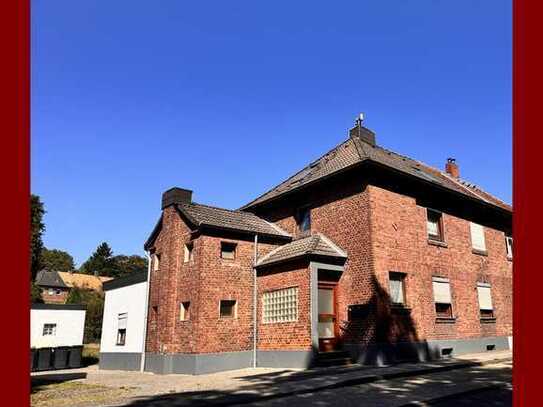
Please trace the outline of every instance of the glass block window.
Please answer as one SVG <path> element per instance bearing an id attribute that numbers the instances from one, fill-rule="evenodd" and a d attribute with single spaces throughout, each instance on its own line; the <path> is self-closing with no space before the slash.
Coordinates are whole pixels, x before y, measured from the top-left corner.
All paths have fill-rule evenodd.
<path id="1" fill-rule="evenodd" d="M 295 287 L 272 291 L 264 293 L 262 298 L 263 316 L 263 323 L 276 323 L 297 321 L 298 317 L 298 288 Z"/>

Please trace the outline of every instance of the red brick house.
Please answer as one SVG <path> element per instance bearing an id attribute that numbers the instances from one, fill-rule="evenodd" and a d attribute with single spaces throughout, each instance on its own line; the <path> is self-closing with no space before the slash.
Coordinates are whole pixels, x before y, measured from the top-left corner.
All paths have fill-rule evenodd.
<path id="1" fill-rule="evenodd" d="M 376 145 L 375 135 L 358 120 L 348 139 L 276 187 L 236 211 L 193 203 L 191 191 L 174 187 L 163 194 L 161 217 L 145 245 L 151 256 L 148 317 L 145 351 L 145 370 L 163 373 L 199 373 L 253 366 L 301 367 L 317 363 L 334 363 L 346 359 L 375 364 L 406 360 L 421 360 L 453 354 L 510 348 L 512 336 L 512 207 L 460 178 L 459 169 L 453 158 L 448 160 L 444 172 Z"/>
<path id="2" fill-rule="evenodd" d="M 71 289 L 76 288 L 102 292 L 102 284 L 114 278 L 71 272 L 58 272 L 54 270 L 43 269 L 36 274 L 35 283 L 41 290 L 42 299 L 45 303 L 62 304 L 66 303 Z"/>

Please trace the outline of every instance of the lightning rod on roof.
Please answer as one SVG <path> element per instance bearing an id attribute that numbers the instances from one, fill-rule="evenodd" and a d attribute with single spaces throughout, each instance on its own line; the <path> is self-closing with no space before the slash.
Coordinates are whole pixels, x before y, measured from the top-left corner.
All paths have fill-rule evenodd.
<path id="1" fill-rule="evenodd" d="M 355 122 L 356 125 L 362 125 L 362 124 L 364 120 L 364 114 L 362 111 L 357 117 L 356 121 Z"/>

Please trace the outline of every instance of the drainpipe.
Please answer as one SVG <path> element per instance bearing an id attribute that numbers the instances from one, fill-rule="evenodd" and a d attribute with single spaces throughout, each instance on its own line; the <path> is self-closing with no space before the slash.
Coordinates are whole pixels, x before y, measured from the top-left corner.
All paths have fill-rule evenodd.
<path id="1" fill-rule="evenodd" d="M 146 339 L 148 319 L 148 311 L 150 288 L 151 261 L 151 257 L 148 251 L 146 251 L 146 256 L 148 260 L 147 280 L 145 301 L 144 312 L 143 342 L 140 366 L 140 372 L 144 372 L 145 363 L 146 347 Z"/>
<path id="2" fill-rule="evenodd" d="M 254 241 L 254 255 L 253 278 L 253 368 L 257 367 L 257 314 L 257 270 L 256 268 L 258 256 L 258 236 L 259 235 L 255 234 Z"/>

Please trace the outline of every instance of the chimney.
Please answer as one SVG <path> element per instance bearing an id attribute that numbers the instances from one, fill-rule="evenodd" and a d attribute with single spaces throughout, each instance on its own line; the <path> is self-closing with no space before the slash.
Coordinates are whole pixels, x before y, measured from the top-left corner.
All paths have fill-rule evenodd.
<path id="1" fill-rule="evenodd" d="M 349 131 L 349 136 L 352 138 L 358 137 L 362 141 L 366 142 L 372 146 L 376 145 L 375 133 L 363 126 L 362 123 L 365 117 L 362 112 L 357 118 L 355 122 L 355 126 Z"/>
<path id="2" fill-rule="evenodd" d="M 163 193 L 162 198 L 162 203 L 161 207 L 163 211 L 167 207 L 175 204 L 184 203 L 192 203 L 192 191 L 190 190 L 174 187 Z"/>
<path id="3" fill-rule="evenodd" d="M 448 158 L 447 161 L 445 168 L 446 173 L 456 178 L 459 178 L 459 168 L 454 158 Z"/>

